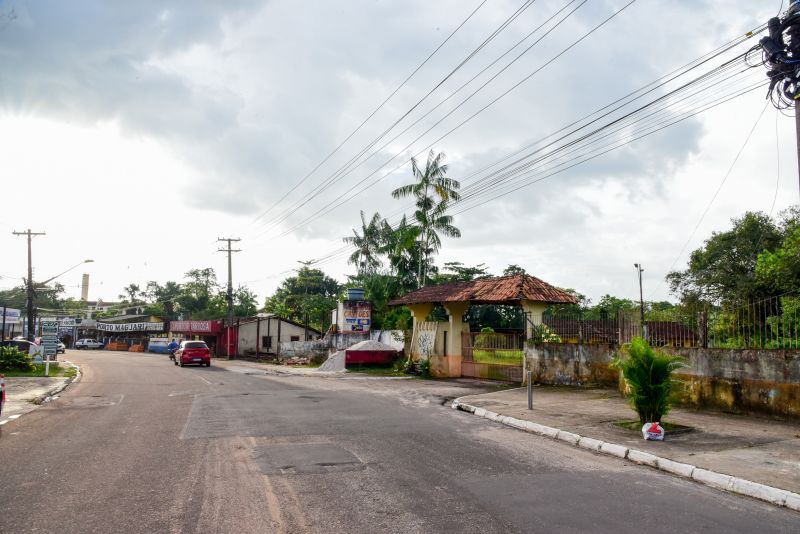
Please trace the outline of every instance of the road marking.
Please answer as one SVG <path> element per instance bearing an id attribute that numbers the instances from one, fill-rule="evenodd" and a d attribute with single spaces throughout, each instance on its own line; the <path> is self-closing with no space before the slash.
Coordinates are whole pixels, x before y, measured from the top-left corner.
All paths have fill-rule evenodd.
<path id="1" fill-rule="evenodd" d="M 9 422 L 9 420 L 4 420 L 0 421 L 0 426 L 1 426 Z"/>
<path id="2" fill-rule="evenodd" d="M 19 418 L 22 415 L 20 414 L 17 414 L 9 416 L 9 420 L 11 420 Z"/>
<path id="3" fill-rule="evenodd" d="M 203 377 L 201 376 L 198 377 L 209 385 L 212 385 L 212 383 Z"/>

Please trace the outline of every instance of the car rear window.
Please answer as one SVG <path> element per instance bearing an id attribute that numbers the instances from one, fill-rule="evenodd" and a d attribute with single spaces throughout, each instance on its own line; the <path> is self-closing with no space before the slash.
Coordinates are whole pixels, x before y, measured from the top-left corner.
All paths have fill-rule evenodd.
<path id="1" fill-rule="evenodd" d="M 206 344 L 203 342 L 188 342 L 185 344 L 185 348 L 196 349 L 207 348 Z"/>

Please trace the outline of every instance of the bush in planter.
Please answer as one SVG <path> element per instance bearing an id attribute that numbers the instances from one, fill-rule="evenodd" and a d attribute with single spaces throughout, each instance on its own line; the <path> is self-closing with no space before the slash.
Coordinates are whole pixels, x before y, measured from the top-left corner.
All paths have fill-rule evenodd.
<path id="1" fill-rule="evenodd" d="M 679 357 L 667 355 L 660 351 L 654 350 L 642 337 L 636 337 L 623 350 L 622 357 L 616 357 L 612 363 L 612 367 L 619 370 L 623 379 L 628 387 L 626 394 L 631 405 L 637 413 L 642 424 L 649 422 L 659 422 L 670 410 L 670 395 L 678 382 L 671 376 L 676 369 L 684 366 L 683 360 Z"/>
<path id="2" fill-rule="evenodd" d="M 12 370 L 27 371 L 32 370 L 33 366 L 29 355 L 20 351 L 15 347 L 8 346 L 6 347 L 0 347 L 0 371 L 8 371 Z"/>

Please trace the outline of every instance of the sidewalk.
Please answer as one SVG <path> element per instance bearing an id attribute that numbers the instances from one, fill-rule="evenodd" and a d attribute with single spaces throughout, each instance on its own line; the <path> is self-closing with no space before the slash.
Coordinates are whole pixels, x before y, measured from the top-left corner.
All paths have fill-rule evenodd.
<path id="1" fill-rule="evenodd" d="M 284 376 L 313 376 L 320 377 L 343 376 L 344 372 L 328 372 L 320 371 L 319 368 L 299 367 L 252 361 L 240 359 L 229 360 L 222 358 L 213 358 L 212 365 L 219 367 L 232 372 L 237 372 L 245 374 L 266 374 Z"/>
<path id="2" fill-rule="evenodd" d="M 68 377 L 6 377 L 6 400 L 0 420 L 1 425 L 35 409 L 42 399 L 62 389 L 74 379 Z"/>
<path id="3" fill-rule="evenodd" d="M 667 434 L 664 442 L 644 441 L 641 432 L 635 432 L 614 426 L 611 422 L 621 420 L 636 420 L 637 416 L 615 389 L 583 389 L 566 387 L 536 386 L 533 393 L 533 411 L 527 410 L 527 390 L 523 388 L 462 397 L 456 402 L 518 419 L 552 427 L 604 442 L 642 451 L 659 457 L 794 492 L 800 494 L 800 421 L 780 420 L 764 416 L 738 415 L 707 411 L 698 411 L 676 408 L 664 419 L 668 422 L 692 427 L 691 432 Z"/>

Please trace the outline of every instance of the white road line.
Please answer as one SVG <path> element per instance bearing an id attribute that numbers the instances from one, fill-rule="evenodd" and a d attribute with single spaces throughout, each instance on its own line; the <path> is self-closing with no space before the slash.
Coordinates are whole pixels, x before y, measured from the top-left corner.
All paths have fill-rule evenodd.
<path id="1" fill-rule="evenodd" d="M 9 420 L 11 420 L 19 418 L 22 415 L 20 414 L 17 414 L 9 416 Z"/>
<path id="2" fill-rule="evenodd" d="M 212 385 L 212 383 L 203 377 L 201 376 L 198 377 L 209 385 Z"/>
<path id="3" fill-rule="evenodd" d="M 0 426 L 1 426 L 9 422 L 9 420 L 4 420 L 0 421 Z"/>

